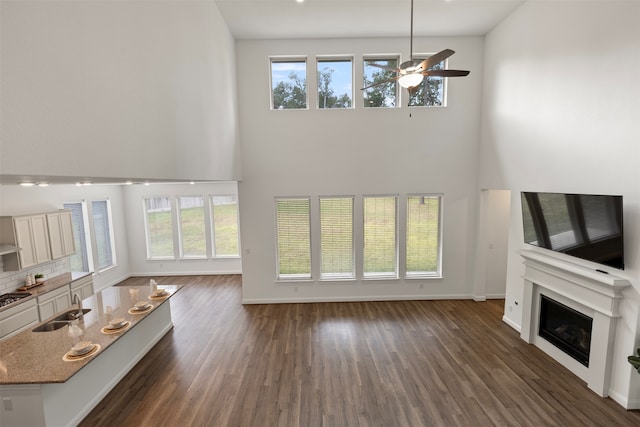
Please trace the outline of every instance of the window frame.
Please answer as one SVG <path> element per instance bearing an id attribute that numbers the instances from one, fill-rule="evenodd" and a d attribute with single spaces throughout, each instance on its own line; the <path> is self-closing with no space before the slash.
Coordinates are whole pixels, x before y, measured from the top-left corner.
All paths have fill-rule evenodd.
<path id="1" fill-rule="evenodd" d="M 178 195 L 174 196 L 175 200 L 178 238 L 179 258 L 187 260 L 193 260 L 208 259 L 209 245 L 207 237 L 207 208 L 204 195 L 188 195 Z M 202 207 L 202 235 L 201 237 L 204 242 L 204 251 L 202 254 L 194 255 L 185 255 L 185 243 L 184 241 L 185 235 L 183 228 L 183 214 L 181 204 L 182 199 L 191 199 L 193 198 L 197 198 L 201 199 Z"/>
<path id="2" fill-rule="evenodd" d="M 147 261 L 162 261 L 175 260 L 176 258 L 175 238 L 174 233 L 175 223 L 174 215 L 173 196 L 143 196 L 142 200 L 143 210 L 143 215 L 145 227 L 145 237 L 147 256 Z M 149 214 L 147 204 L 147 199 L 158 199 L 160 198 L 164 198 L 168 199 L 170 209 L 169 216 L 171 219 L 171 233 L 172 255 L 160 256 L 153 256 L 151 253 L 150 233 L 148 215 Z"/>
<path id="3" fill-rule="evenodd" d="M 288 282 L 313 281 L 313 245 L 311 229 L 312 228 L 311 207 L 311 196 L 283 196 L 274 198 L 274 213 L 275 255 L 276 261 L 275 266 L 276 282 Z M 308 205 L 307 215 L 308 227 L 307 232 L 309 244 L 308 245 L 309 260 L 308 269 L 308 273 L 292 274 L 281 274 L 280 243 L 278 229 L 279 231 L 278 211 L 279 213 L 278 202 L 285 201 L 299 201 L 302 200 L 306 200 Z"/>
<path id="4" fill-rule="evenodd" d="M 443 108 L 447 107 L 447 93 L 448 79 L 447 77 L 425 76 L 423 80 L 420 84 L 420 86 L 425 86 L 430 79 L 441 79 L 442 83 L 442 99 L 440 105 L 426 105 L 422 104 L 412 105 L 410 104 L 411 100 L 411 95 L 407 95 L 408 97 L 407 102 L 409 108 L 418 108 L 422 107 L 427 108 Z M 412 55 L 414 60 L 423 60 L 428 58 L 436 54 L 437 52 L 432 53 L 419 53 Z M 437 64 L 443 64 L 441 69 L 444 70 L 448 69 L 448 58 Z"/>
<path id="5" fill-rule="evenodd" d="M 405 258 L 404 267 L 404 277 L 408 280 L 436 278 L 442 278 L 442 260 L 443 246 L 442 248 L 443 220 L 444 194 L 440 193 L 411 193 L 406 195 L 406 205 L 404 247 Z M 410 216 L 409 207 L 410 199 L 415 197 L 438 198 L 437 227 L 437 242 L 436 255 L 437 259 L 436 266 L 436 270 L 432 272 L 424 271 L 409 271 L 408 267 L 409 259 L 409 214 Z"/>
<path id="6" fill-rule="evenodd" d="M 211 259 L 223 259 L 240 258 L 241 252 L 240 230 L 239 207 L 238 194 L 211 194 L 208 196 L 209 204 L 210 239 L 211 245 Z M 231 197 L 234 199 L 236 208 L 236 227 L 237 231 L 236 236 L 238 250 L 236 254 L 222 255 L 217 255 L 217 238 L 216 240 L 215 221 L 214 206 L 213 199 L 218 197 L 220 198 Z"/>
<path id="7" fill-rule="evenodd" d="M 98 269 L 98 274 L 117 267 L 117 263 L 115 241 L 113 225 L 113 220 L 111 202 L 109 198 L 103 199 L 91 200 L 91 212 L 92 210 L 91 219 L 93 224 L 95 248 L 94 260 L 94 264 Z M 98 234 L 96 230 L 96 225 L 97 223 L 95 215 L 94 204 L 105 202 L 106 221 L 104 225 L 108 226 L 107 238 L 108 238 L 111 264 L 102 268 L 100 265 L 99 259 L 100 255 L 100 247 L 98 244 Z"/>
<path id="8" fill-rule="evenodd" d="M 290 56 L 269 56 L 269 94 L 270 110 L 275 111 L 296 111 L 309 110 L 310 99 L 309 92 L 309 65 L 308 56 L 299 56 L 294 55 Z M 296 62 L 304 63 L 305 67 L 304 76 L 305 80 L 304 84 L 305 96 L 305 107 L 301 108 L 274 108 L 274 90 L 273 67 L 273 63 L 298 63 Z"/>
<path id="9" fill-rule="evenodd" d="M 367 66 L 366 63 L 368 62 L 385 61 L 396 60 L 396 67 L 400 66 L 400 54 L 382 54 L 378 55 L 372 54 L 367 54 L 362 56 L 362 87 L 365 87 L 367 83 L 365 80 L 365 70 Z M 401 108 L 401 88 L 397 79 L 394 83 L 395 89 L 395 97 L 393 106 L 368 106 L 365 104 L 367 99 L 366 95 L 368 90 L 362 90 L 362 109 L 384 109 Z M 397 76 L 397 72 L 394 74 Z"/>
<path id="10" fill-rule="evenodd" d="M 315 78 L 316 87 L 315 85 L 316 102 L 315 104 L 316 110 L 351 110 L 355 109 L 355 59 L 353 55 L 317 55 L 315 58 L 315 72 L 316 80 Z M 351 75 L 350 80 L 351 84 L 350 103 L 350 107 L 320 107 L 320 92 L 318 75 L 320 70 L 319 65 L 323 62 L 349 62 L 351 65 Z"/>

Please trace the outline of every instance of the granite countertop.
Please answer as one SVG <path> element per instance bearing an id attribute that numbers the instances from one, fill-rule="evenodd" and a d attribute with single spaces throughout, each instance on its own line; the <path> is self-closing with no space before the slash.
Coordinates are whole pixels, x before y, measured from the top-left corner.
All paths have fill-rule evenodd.
<path id="1" fill-rule="evenodd" d="M 0 343 L 0 384 L 22 384 L 63 383 L 107 349 L 113 343 L 126 334 L 158 307 L 168 301 L 182 286 L 160 285 L 157 288 L 167 290 L 169 295 L 160 299 L 151 298 L 151 292 L 148 286 L 115 286 L 107 288 L 82 301 L 83 309 L 91 309 L 78 325 L 85 331 L 80 340 L 100 344 L 101 348 L 99 352 L 87 358 L 70 362 L 64 361 L 63 357 L 73 345 L 73 338 L 68 336 L 69 326 L 65 326 L 57 330 L 45 332 L 34 332 L 30 329 L 22 332 Z M 130 322 L 131 326 L 121 332 L 106 334 L 101 329 L 108 324 L 106 309 L 108 305 L 112 308 L 111 318 L 121 317 Z M 139 300 L 148 299 L 154 308 L 141 314 L 128 314 L 132 304 L 129 289 L 138 289 Z M 71 309 L 76 308 L 75 304 Z"/>
<path id="2" fill-rule="evenodd" d="M 94 274 L 91 272 L 68 272 L 48 279 L 41 285 L 36 286 L 24 291 L 16 290 L 11 292 L 30 293 L 31 296 L 23 298 L 13 303 L 0 307 L 0 312 L 16 306 L 64 286 L 91 275 Z"/>

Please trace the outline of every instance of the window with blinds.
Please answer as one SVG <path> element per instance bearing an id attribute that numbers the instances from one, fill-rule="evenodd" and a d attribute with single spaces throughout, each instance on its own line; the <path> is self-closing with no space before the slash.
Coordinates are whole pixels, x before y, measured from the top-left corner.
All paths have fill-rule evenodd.
<path id="1" fill-rule="evenodd" d="M 74 241 L 76 252 L 69 257 L 71 271 L 76 272 L 88 272 L 93 270 L 89 238 L 86 209 L 86 202 L 78 202 L 76 203 L 65 203 L 63 207 L 72 212 L 72 222 Z"/>
<path id="2" fill-rule="evenodd" d="M 310 198 L 279 198 L 275 200 L 276 218 L 277 262 L 277 276 L 279 280 L 296 279 L 311 279 L 311 248 L 310 225 Z"/>
<path id="3" fill-rule="evenodd" d="M 237 196 L 233 195 L 227 196 L 211 196 L 211 214 L 214 249 L 213 257 L 236 257 L 240 255 L 239 250 L 238 203 Z"/>
<path id="4" fill-rule="evenodd" d="M 321 197 L 319 201 L 320 213 L 320 241 L 321 249 L 320 256 L 321 260 L 320 275 L 321 279 L 353 279 L 355 276 L 353 220 L 353 211 L 354 197 Z"/>
<path id="5" fill-rule="evenodd" d="M 182 258 L 206 258 L 207 254 L 205 222 L 205 214 L 204 201 L 202 196 L 182 196 L 178 198 L 178 208 L 180 231 L 180 253 Z"/>
<path id="6" fill-rule="evenodd" d="M 145 218 L 146 226 L 147 253 L 148 259 L 171 259 L 175 258 L 174 249 L 172 211 L 172 205 L 169 197 L 152 197 L 144 199 Z"/>
<path id="7" fill-rule="evenodd" d="M 113 234 L 112 227 L 111 212 L 109 200 L 99 200 L 97 201 L 92 201 L 92 216 L 95 233 L 96 247 L 96 252 L 99 272 L 105 270 L 116 265 Z"/>
<path id="8" fill-rule="evenodd" d="M 406 239 L 406 277 L 420 277 L 439 276 L 441 268 L 441 252 L 440 248 L 441 226 L 441 195 L 408 195 L 407 200 Z"/>
<path id="9" fill-rule="evenodd" d="M 363 258 L 363 278 L 398 278 L 397 221 L 397 196 L 363 196 L 364 237 Z"/>

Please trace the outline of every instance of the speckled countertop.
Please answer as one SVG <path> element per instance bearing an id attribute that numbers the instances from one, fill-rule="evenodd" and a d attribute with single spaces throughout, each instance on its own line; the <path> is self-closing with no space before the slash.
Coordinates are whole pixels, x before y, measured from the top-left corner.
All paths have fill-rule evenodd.
<path id="1" fill-rule="evenodd" d="M 31 297 L 23 298 L 11 304 L 0 307 L 0 312 L 4 311 L 42 295 L 86 277 L 94 274 L 90 272 L 68 272 L 48 279 L 41 285 L 33 287 L 25 291 L 17 290 L 13 292 L 24 292 L 31 293 Z"/>
<path id="2" fill-rule="evenodd" d="M 45 332 L 24 331 L 0 343 L 0 385 L 13 384 L 58 383 L 65 382 L 81 369 L 106 350 L 112 344 L 131 330 L 158 307 L 168 301 L 182 286 L 162 285 L 157 287 L 168 290 L 168 296 L 161 299 L 150 298 L 151 292 L 148 286 L 115 286 L 107 288 L 84 300 L 82 308 L 90 310 L 79 325 L 84 331 L 81 341 L 90 341 L 101 346 L 100 351 L 87 358 L 70 362 L 63 361 L 63 357 L 73 345 L 73 338 L 68 336 L 69 327 L 65 326 L 57 330 Z M 131 326 L 121 332 L 108 334 L 104 334 L 101 329 L 108 324 L 106 309 L 109 305 L 112 310 L 111 318 L 121 317 L 131 322 Z M 152 310 L 139 314 L 128 314 L 132 304 L 129 289 L 138 289 L 139 299 L 147 299 L 154 306 Z"/>

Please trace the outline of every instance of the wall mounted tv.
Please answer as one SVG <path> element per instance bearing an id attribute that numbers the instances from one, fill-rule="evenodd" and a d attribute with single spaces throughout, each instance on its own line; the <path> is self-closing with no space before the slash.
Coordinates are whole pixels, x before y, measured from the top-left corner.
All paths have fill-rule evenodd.
<path id="1" fill-rule="evenodd" d="M 556 193 L 521 192 L 525 243 L 562 253 L 618 269 L 624 269 L 623 233 L 623 207 L 622 196 L 613 195 L 564 194 Z"/>

